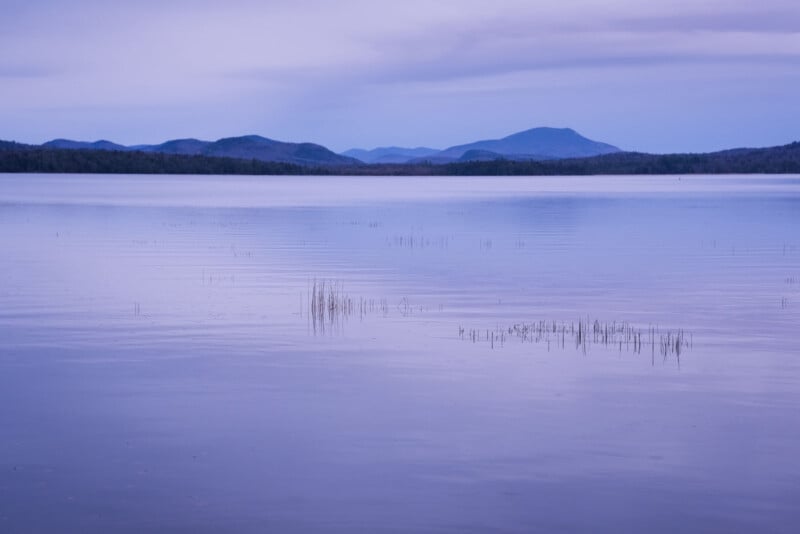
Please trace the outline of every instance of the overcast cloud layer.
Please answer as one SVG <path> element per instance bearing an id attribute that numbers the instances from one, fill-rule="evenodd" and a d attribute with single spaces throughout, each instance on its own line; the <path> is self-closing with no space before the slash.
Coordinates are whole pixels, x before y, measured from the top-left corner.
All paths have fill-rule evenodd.
<path id="1" fill-rule="evenodd" d="M 632 1 L 412 0 L 397 2 L 374 0 L 141 0 L 136 2 L 0 0 L 0 138 L 39 143 L 58 136 L 87 140 L 105 138 L 128 144 L 158 142 L 177 137 L 215 138 L 252 133 L 283 140 L 319 142 L 337 150 L 392 144 L 442 147 L 543 125 L 572 127 L 590 137 L 629 149 L 658 152 L 711 150 L 736 146 L 767 146 L 800 140 L 800 2 L 789 0 Z"/>

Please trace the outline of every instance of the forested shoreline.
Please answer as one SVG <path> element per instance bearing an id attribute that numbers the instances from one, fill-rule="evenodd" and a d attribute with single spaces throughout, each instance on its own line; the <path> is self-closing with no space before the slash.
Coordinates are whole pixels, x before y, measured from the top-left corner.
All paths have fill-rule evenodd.
<path id="1" fill-rule="evenodd" d="M 342 175 L 439 176 L 576 175 L 692 174 L 800 174 L 800 141 L 784 146 L 759 149 L 739 149 L 699 154 L 671 154 L 661 155 L 627 152 L 585 158 L 539 161 L 514 161 L 502 159 L 484 161 L 438 164 L 424 162 L 412 164 L 371 164 L 344 166 L 306 166 L 288 163 L 217 157 L 180 155 L 127 151 L 49 149 L 2 141 L 0 145 L 0 173 L 57 173 L 257 175 Z"/>

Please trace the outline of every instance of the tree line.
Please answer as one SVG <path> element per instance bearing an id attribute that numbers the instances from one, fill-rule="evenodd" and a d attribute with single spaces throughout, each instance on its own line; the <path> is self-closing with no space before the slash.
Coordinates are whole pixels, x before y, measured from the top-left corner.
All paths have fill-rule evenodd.
<path id="1" fill-rule="evenodd" d="M 301 166 L 282 162 L 265 162 L 256 160 L 212 157 L 196 155 L 178 155 L 148 152 L 48 149 L 33 147 L 24 148 L 0 146 L 0 172 L 11 173 L 85 173 L 116 174 L 200 174 L 263 175 L 298 175 L 308 173 L 307 169 Z"/>
<path id="2" fill-rule="evenodd" d="M 392 176 L 411 175 L 422 176 L 445 175 L 458 176 L 549 175 L 716 174 L 800 174 L 800 142 L 778 147 L 759 149 L 741 149 L 701 154 L 677 154 L 659 155 L 625 152 L 585 158 L 541 161 L 514 161 L 502 159 L 484 161 L 435 164 L 425 162 L 410 164 L 383 164 L 343 166 L 305 166 L 288 163 L 217 157 L 178 155 L 160 153 L 49 149 L 0 141 L 0 173 L 93 173 L 118 174 L 311 175 L 387 175 Z"/>

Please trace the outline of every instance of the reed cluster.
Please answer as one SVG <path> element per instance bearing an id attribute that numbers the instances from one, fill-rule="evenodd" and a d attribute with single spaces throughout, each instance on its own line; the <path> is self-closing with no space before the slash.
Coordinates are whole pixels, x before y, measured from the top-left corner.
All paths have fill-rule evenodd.
<path id="1" fill-rule="evenodd" d="M 657 354 L 665 358 L 673 356 L 679 359 L 682 353 L 693 347 L 693 336 L 681 330 L 663 330 L 656 326 L 639 327 L 627 322 L 605 322 L 583 318 L 570 323 L 551 320 L 542 320 L 526 323 L 517 323 L 507 327 L 497 327 L 493 329 L 468 329 L 459 325 L 459 338 L 474 343 L 482 342 L 490 344 L 492 348 L 502 347 L 512 339 L 523 343 L 544 344 L 547 348 L 576 349 L 585 353 L 592 347 L 617 348 L 620 352 L 624 351 L 639 354 L 649 352 L 654 359 Z"/>

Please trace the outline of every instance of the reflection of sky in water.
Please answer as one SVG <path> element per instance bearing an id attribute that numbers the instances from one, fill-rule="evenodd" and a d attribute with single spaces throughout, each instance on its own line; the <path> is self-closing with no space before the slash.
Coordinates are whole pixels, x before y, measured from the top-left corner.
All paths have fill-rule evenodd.
<path id="1" fill-rule="evenodd" d="M 483 200 L 455 200 L 385 203 L 372 206 L 283 207 L 235 209 L 52 205 L 15 205 L 3 207 L 4 244 L 9 260 L 2 264 L 7 281 L 5 317 L 31 326 L 64 327 L 49 337 L 61 344 L 78 328 L 84 336 L 141 334 L 140 342 L 186 341 L 186 335 L 233 345 L 279 341 L 291 345 L 304 342 L 308 288 L 314 279 L 338 282 L 350 297 L 386 301 L 393 312 L 399 303 L 444 313 L 431 314 L 438 322 L 468 318 L 476 329 L 487 321 L 570 320 L 588 315 L 606 320 L 663 323 L 730 336 L 725 330 L 736 324 L 738 344 L 742 328 L 763 327 L 776 336 L 792 314 L 780 303 L 798 253 L 793 228 L 797 197 L 673 195 L 620 197 L 571 195 Z M 51 317 L 54 324 L 42 324 L 41 316 Z M 356 336 L 357 324 L 347 328 Z"/>
<path id="2" fill-rule="evenodd" d="M 688 525 L 688 530 L 783 527 L 797 520 L 796 407 L 800 383 L 793 339 L 800 308 L 800 242 L 797 236 L 799 198 L 796 178 L 652 178 L 569 179 L 570 191 L 553 179 L 375 179 L 301 178 L 295 186 L 288 179 L 133 178 L 1 177 L 0 182 L 0 313 L 1 419 L 10 437 L 0 444 L 6 483 L 0 482 L 0 498 L 13 504 L 0 517 L 13 527 L 31 519 L 30 502 L 47 504 L 57 519 L 86 532 L 112 528 L 158 526 L 259 531 L 270 525 L 279 530 L 379 531 L 438 530 L 585 530 L 592 525 L 670 531 Z M 572 321 L 580 317 L 688 330 L 696 344 L 678 365 L 611 349 L 547 351 L 546 346 L 508 343 L 500 350 L 459 340 L 458 327 L 484 330 L 540 320 Z M 347 297 L 385 302 L 385 311 L 346 318 L 315 336 L 308 320 L 308 292 L 313 281 L 336 282 Z M 39 517 L 40 530 L 53 526 Z"/>

